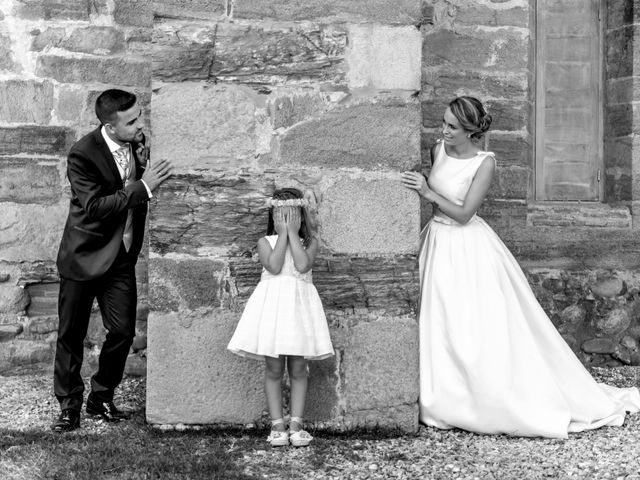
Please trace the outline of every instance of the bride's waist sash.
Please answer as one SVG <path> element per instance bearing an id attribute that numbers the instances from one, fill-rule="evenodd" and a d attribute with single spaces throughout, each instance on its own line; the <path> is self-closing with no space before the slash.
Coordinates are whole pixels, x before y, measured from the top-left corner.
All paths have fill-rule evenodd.
<path id="1" fill-rule="evenodd" d="M 448 225 L 453 226 L 458 226 L 462 227 L 468 224 L 478 221 L 480 217 L 477 216 L 477 214 L 474 214 L 469 221 L 465 224 L 463 224 L 446 215 L 441 212 L 439 212 L 432 216 L 431 221 L 436 223 Z"/>

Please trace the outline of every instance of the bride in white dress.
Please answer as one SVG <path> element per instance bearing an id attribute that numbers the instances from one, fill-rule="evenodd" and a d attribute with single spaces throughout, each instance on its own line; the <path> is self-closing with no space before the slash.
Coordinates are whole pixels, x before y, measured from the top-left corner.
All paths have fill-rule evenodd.
<path id="1" fill-rule="evenodd" d="M 423 231 L 419 261 L 421 284 L 419 327 L 420 335 L 420 421 L 428 425 L 446 429 L 455 427 L 479 433 L 566 438 L 568 433 L 601 427 L 623 425 L 626 412 L 640 411 L 640 393 L 637 388 L 617 388 L 596 382 L 570 349 L 538 303 L 518 263 L 496 234 L 476 213 L 487 193 L 496 167 L 494 153 L 479 150 L 472 141 L 479 138 L 489 129 L 491 120 L 480 101 L 471 97 L 459 97 L 452 101 L 444 113 L 442 134 L 444 139 L 432 148 L 433 165 L 428 181 L 418 172 L 403 172 L 402 183 L 434 204 L 434 215 Z"/>

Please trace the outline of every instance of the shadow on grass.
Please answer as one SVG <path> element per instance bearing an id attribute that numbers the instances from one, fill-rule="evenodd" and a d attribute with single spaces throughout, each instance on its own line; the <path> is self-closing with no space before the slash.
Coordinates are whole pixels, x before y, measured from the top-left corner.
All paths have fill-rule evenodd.
<path id="1" fill-rule="evenodd" d="M 64 435 L 42 430 L 16 431 L 0 429 L 0 479 L 111 479 L 117 480 L 156 479 L 251 479 L 256 478 L 242 473 L 243 467 L 240 461 L 243 451 L 254 449 L 258 443 L 261 447 L 264 439 L 256 434 L 237 430 L 213 431 L 207 430 L 183 432 L 163 432 L 148 426 L 140 418 L 117 425 L 105 425 L 102 431 L 89 433 L 81 429 Z"/>

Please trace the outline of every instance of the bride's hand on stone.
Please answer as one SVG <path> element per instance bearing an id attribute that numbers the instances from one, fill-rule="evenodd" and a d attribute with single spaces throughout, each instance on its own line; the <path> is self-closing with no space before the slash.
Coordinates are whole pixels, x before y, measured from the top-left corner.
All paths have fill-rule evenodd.
<path id="1" fill-rule="evenodd" d="M 426 178 L 421 174 L 417 172 L 407 171 L 402 173 L 401 177 L 401 181 L 404 187 L 415 190 L 417 192 L 431 202 L 433 200 L 429 197 L 432 197 L 434 192 L 428 186 Z"/>

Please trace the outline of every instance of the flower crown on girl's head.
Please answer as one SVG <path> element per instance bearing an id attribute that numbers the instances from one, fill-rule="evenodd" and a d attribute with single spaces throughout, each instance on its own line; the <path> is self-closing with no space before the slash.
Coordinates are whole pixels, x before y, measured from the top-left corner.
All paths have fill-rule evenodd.
<path id="1" fill-rule="evenodd" d="M 267 206 L 270 207 L 309 207 L 309 201 L 305 198 L 298 198 L 281 200 L 270 198 L 267 201 Z"/>

